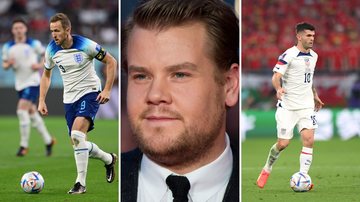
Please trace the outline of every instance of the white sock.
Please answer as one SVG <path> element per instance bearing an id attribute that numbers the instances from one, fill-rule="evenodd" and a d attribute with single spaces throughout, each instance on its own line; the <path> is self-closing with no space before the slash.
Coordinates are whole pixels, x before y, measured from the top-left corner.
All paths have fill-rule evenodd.
<path id="1" fill-rule="evenodd" d="M 105 152 L 98 147 L 95 143 L 87 141 L 87 146 L 89 150 L 89 157 L 92 158 L 99 159 L 103 161 L 106 165 L 108 165 L 112 162 L 112 158 L 111 154 Z"/>
<path id="2" fill-rule="evenodd" d="M 88 162 L 89 152 L 86 142 L 86 136 L 83 132 L 74 130 L 72 131 L 71 132 L 71 137 L 73 141 L 74 145 L 74 154 L 76 163 L 77 171 L 77 177 L 75 182 L 80 182 L 81 185 L 86 186 L 86 178 Z"/>
<path id="3" fill-rule="evenodd" d="M 275 143 L 271 148 L 268 155 L 266 163 L 264 167 L 265 170 L 270 173 L 272 169 L 272 167 L 275 162 L 278 158 L 280 154 L 280 152 L 277 148 Z"/>
<path id="4" fill-rule="evenodd" d="M 20 136 L 20 146 L 27 148 L 28 148 L 30 133 L 30 116 L 28 111 L 26 110 L 19 109 L 18 111 L 17 109 L 17 115 L 19 120 Z"/>
<path id="5" fill-rule="evenodd" d="M 311 165 L 312 161 L 313 148 L 311 148 L 303 147 L 300 156 L 300 172 L 307 173 L 308 173 L 309 170 Z"/>
<path id="6" fill-rule="evenodd" d="M 45 144 L 47 145 L 51 143 L 51 139 L 52 139 L 45 125 L 43 120 L 38 112 L 34 112 L 36 113 L 30 114 L 30 116 L 32 124 L 32 126 L 36 128 L 42 137 L 44 141 Z"/>

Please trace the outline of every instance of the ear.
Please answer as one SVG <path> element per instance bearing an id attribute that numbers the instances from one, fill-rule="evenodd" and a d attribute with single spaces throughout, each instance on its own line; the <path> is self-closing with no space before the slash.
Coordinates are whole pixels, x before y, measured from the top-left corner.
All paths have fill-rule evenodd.
<path id="1" fill-rule="evenodd" d="M 297 33 L 296 36 L 296 37 L 298 41 L 301 40 L 301 33 Z"/>
<path id="2" fill-rule="evenodd" d="M 239 98 L 239 64 L 233 63 L 230 68 L 226 73 L 225 93 L 226 93 L 225 103 L 227 107 L 231 107 L 235 105 L 238 102 Z"/>

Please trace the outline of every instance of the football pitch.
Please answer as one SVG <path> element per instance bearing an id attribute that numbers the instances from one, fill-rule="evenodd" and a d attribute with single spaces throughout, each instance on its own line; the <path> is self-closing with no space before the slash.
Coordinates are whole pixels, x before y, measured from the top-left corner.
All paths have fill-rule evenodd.
<path id="1" fill-rule="evenodd" d="M 356 138 L 348 141 L 342 141 L 336 138 L 330 141 L 319 142 L 315 142 L 313 161 L 309 174 L 314 184 L 314 189 L 309 192 L 301 193 L 296 193 L 291 190 L 289 183 L 291 175 L 299 170 L 299 156 L 301 148 L 301 140 L 294 138 L 291 143 L 285 151 L 281 153 L 280 157 L 276 163 L 266 185 L 263 189 L 259 189 L 255 183 L 267 157 L 269 149 L 275 142 L 276 138 L 251 138 L 242 143 L 242 165 L 241 184 L 242 188 L 241 193 L 242 202 L 253 202 L 260 201 L 265 202 L 312 201 L 321 202 L 340 201 L 345 202 L 360 201 L 360 142 L 360 138 Z"/>
<path id="2" fill-rule="evenodd" d="M 56 137 L 57 143 L 54 147 L 52 157 L 45 157 L 45 147 L 42 139 L 35 129 L 32 129 L 29 147 L 29 153 L 24 157 L 16 157 L 16 153 L 19 146 L 19 132 L 17 118 L 15 117 L 0 117 L 0 141 L 1 145 L 0 150 L 0 179 L 1 183 L 0 187 L 0 201 L 55 201 L 64 201 L 68 202 L 73 201 L 84 201 L 88 202 L 99 201 L 103 202 L 112 201 L 118 201 L 118 186 L 119 182 L 118 163 L 116 166 L 116 178 L 113 183 L 107 183 L 105 179 L 105 171 L 104 164 L 99 160 L 93 159 L 89 159 L 88 170 L 86 184 L 87 193 L 80 195 L 70 195 L 66 193 L 74 185 L 76 177 L 76 169 L 73 150 L 67 131 L 64 117 L 45 117 L 45 121 L 51 135 Z M 118 153 L 118 120 L 96 120 L 95 125 L 95 130 L 91 131 L 88 136 L 88 140 L 92 141 L 105 151 Z M 41 173 L 45 180 L 45 186 L 41 193 L 37 194 L 27 194 L 23 192 L 20 186 L 20 180 L 23 174 L 29 171 L 37 171 Z"/>

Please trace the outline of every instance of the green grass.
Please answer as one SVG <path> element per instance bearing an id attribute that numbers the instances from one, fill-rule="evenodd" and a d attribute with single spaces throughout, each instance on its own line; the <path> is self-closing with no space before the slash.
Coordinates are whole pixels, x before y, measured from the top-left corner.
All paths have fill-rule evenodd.
<path id="1" fill-rule="evenodd" d="M 99 201 L 103 202 L 110 201 L 118 201 L 118 172 L 115 181 L 111 184 L 106 182 L 104 165 L 100 160 L 90 159 L 89 161 L 87 179 L 87 193 L 82 195 L 70 195 L 66 193 L 73 185 L 76 178 L 76 169 L 73 151 L 67 131 L 64 117 L 45 117 L 45 121 L 50 133 L 57 138 L 57 143 L 54 148 L 52 157 L 45 157 L 45 146 L 39 134 L 33 129 L 31 133 L 29 149 L 28 155 L 24 157 L 16 157 L 16 153 L 19 146 L 19 141 L 18 122 L 16 117 L 0 117 L 0 196 L 0 201 L 44 201 L 48 202 L 63 201 L 87 201 L 85 202 Z M 88 134 L 88 140 L 92 141 L 105 151 L 118 153 L 118 120 L 96 120 L 95 125 L 95 129 Z M 38 194 L 25 194 L 20 187 L 20 179 L 24 173 L 33 170 L 40 172 L 45 180 L 45 186 L 42 192 Z M 118 170 L 118 164 L 116 168 Z"/>
<path id="2" fill-rule="evenodd" d="M 343 141 L 336 139 L 329 141 L 315 143 L 313 158 L 313 162 L 309 173 L 314 184 L 314 189 L 309 192 L 303 193 L 296 193 L 292 191 L 289 185 L 289 180 L 292 174 L 299 170 L 299 156 L 302 145 L 300 140 L 294 139 L 287 149 L 282 153 L 275 165 L 266 185 L 263 189 L 259 189 L 255 183 L 260 172 L 264 164 L 270 148 L 276 140 L 263 138 L 261 139 L 248 139 L 242 145 L 242 176 L 241 180 L 242 192 L 242 202 L 254 202 L 258 201 L 269 202 L 275 201 L 278 202 L 313 201 L 320 202 L 341 201 L 345 202 L 354 201 L 360 201 L 359 192 L 360 194 L 360 139 L 358 138 L 347 141 Z"/>

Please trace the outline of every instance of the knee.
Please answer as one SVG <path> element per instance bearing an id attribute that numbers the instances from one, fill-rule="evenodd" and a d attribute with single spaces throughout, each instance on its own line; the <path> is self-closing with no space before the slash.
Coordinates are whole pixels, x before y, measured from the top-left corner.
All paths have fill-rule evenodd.
<path id="1" fill-rule="evenodd" d="M 83 132 L 75 130 L 72 130 L 71 133 L 71 139 L 73 144 L 75 148 L 82 147 L 86 147 L 84 146 L 86 143 L 86 134 L 83 133 Z"/>
<path id="2" fill-rule="evenodd" d="M 288 140 L 281 140 L 277 142 L 277 147 L 279 151 L 282 151 L 283 150 L 289 145 L 290 141 Z"/>
<path id="3" fill-rule="evenodd" d="M 18 109 L 17 111 L 17 115 L 19 119 L 20 124 L 22 125 L 26 125 L 30 123 L 30 116 L 28 111 L 26 110 Z"/>
<path id="4" fill-rule="evenodd" d="M 303 139 L 303 146 L 307 147 L 311 147 L 309 148 L 313 147 L 314 141 L 314 137 L 312 136 L 305 136 L 301 139 Z"/>

